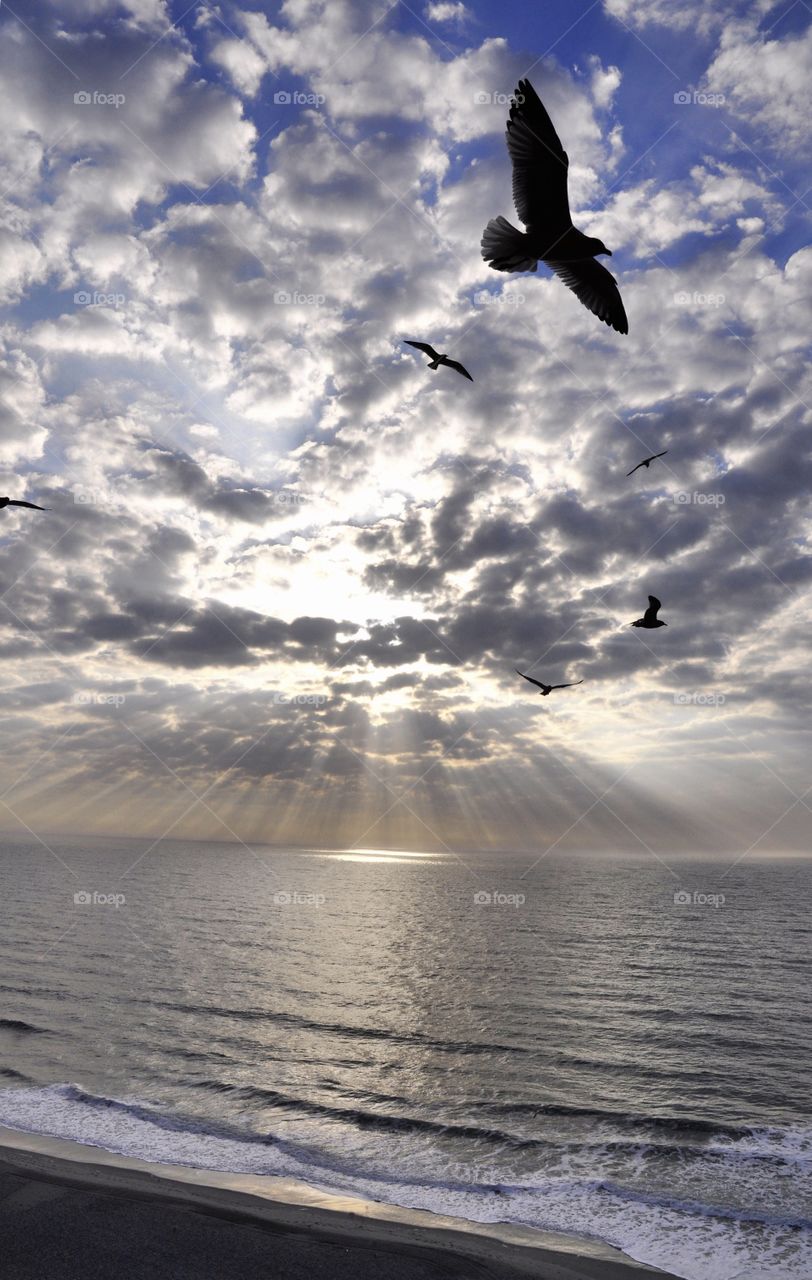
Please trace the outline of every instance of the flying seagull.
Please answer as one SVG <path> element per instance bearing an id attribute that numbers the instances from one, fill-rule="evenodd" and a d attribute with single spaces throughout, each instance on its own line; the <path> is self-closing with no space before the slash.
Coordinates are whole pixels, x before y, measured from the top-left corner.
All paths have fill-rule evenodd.
<path id="1" fill-rule="evenodd" d="M 535 271 L 539 260 L 552 269 L 590 311 L 621 334 L 628 334 L 628 322 L 615 278 L 596 259 L 596 255 L 612 255 L 600 239 L 586 236 L 572 225 L 567 188 L 569 160 L 543 104 L 528 80 L 519 81 L 510 110 L 506 138 L 513 169 L 513 197 L 518 216 L 528 229 L 524 234 L 501 216 L 489 221 L 481 241 L 482 257 L 496 270 L 508 272 Z"/>
<path id="2" fill-rule="evenodd" d="M 665 450 L 660 453 L 651 456 L 640 462 L 627 474 L 627 478 L 636 472 L 639 468 L 643 467 L 648 468 L 651 462 L 665 455 L 669 450 Z"/>
<path id="3" fill-rule="evenodd" d="M 540 690 L 540 696 L 548 696 L 553 690 L 576 686 L 585 681 L 582 680 L 568 684 L 548 685 L 524 674 L 517 669 L 513 669 L 524 679 L 537 686 Z"/>
<path id="4" fill-rule="evenodd" d="M 437 353 L 430 344 L 408 340 L 403 340 L 409 345 L 423 352 L 430 357 L 429 369 L 435 370 L 441 365 L 445 365 L 455 370 L 463 376 L 473 381 L 472 377 L 462 364 L 449 358 L 446 354 Z"/>
<path id="5" fill-rule="evenodd" d="M 42 511 L 49 510 L 27 501 L 21 500 L 15 500 L 8 497 L 0 497 L 0 509 L 13 505 Z"/>
<path id="6" fill-rule="evenodd" d="M 635 621 L 630 625 L 647 629 L 654 629 L 669 625 L 658 619 L 657 614 L 661 607 L 661 603 L 655 596 L 648 595 L 649 605 L 642 618 Z"/>

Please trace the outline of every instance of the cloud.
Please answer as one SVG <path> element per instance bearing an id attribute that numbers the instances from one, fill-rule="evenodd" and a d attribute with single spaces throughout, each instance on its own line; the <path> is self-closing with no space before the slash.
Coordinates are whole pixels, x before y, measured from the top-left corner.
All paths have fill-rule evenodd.
<path id="1" fill-rule="evenodd" d="M 725 24 L 721 32 L 718 48 L 705 76 L 706 83 L 725 95 L 726 108 L 744 125 L 758 148 L 768 145 L 779 157 L 805 156 L 809 149 L 807 90 L 812 69 L 812 29 L 790 34 L 777 33 L 777 39 L 760 32 L 756 15 Z"/>
<path id="2" fill-rule="evenodd" d="M 742 15 L 705 29 L 690 83 L 723 86 L 729 113 L 652 99 L 650 122 L 629 108 L 630 73 L 587 23 L 578 69 L 546 58 L 532 70 L 571 157 L 571 197 L 580 224 L 609 243 L 631 321 L 628 340 L 604 331 L 549 273 L 503 279 L 482 263 L 478 241 L 488 217 L 512 212 L 504 127 L 508 98 L 529 59 L 500 36 L 461 39 L 456 6 L 431 6 L 443 43 L 385 5 L 288 0 L 275 20 L 251 10 L 199 13 L 170 30 L 162 4 L 75 4 L 37 4 L 27 31 L 4 10 L 4 161 L 10 186 L 0 241 L 0 279 L 9 308 L 0 339 L 1 492 L 34 498 L 52 512 L 0 511 L 0 639 L 10 712 L 0 745 L 16 776 L 66 730 L 60 762 L 21 784 L 13 804 L 25 820 L 82 830 L 114 819 L 93 800 L 115 778 L 121 823 L 157 834 L 182 811 L 177 779 L 213 786 L 213 808 L 244 840 L 265 833 L 272 808 L 281 840 L 352 840 L 373 824 L 376 840 L 538 846 L 575 826 L 572 843 L 605 847 L 627 837 L 600 806 L 585 819 L 589 790 L 617 783 L 615 810 L 648 842 L 665 828 L 681 848 L 756 838 L 775 816 L 782 787 L 757 760 L 791 785 L 805 785 L 805 664 L 809 592 L 811 258 L 793 208 L 805 37 L 780 31 L 764 36 L 752 56 L 764 73 L 747 85 L 735 69 L 749 30 Z M 616 3 L 608 10 L 652 41 L 694 11 Z M 465 361 L 476 382 L 428 370 L 402 339 L 427 338 Z M 512 672 L 515 666 L 549 680 L 585 679 L 570 698 L 538 700 Z M 630 629 L 651 591 L 662 598 L 668 629 L 649 637 Z M 386 818 L 388 786 L 414 785 L 413 810 Z M 196 810 L 179 831 L 224 836 L 221 820 Z M 782 74 L 789 88 L 783 133 L 771 97 Z M 73 102 L 74 92 L 125 93 L 125 103 Z M 633 463 L 664 447 L 666 458 L 627 481 Z M 678 817 L 686 787 L 698 798 L 695 819 Z M 735 821 L 720 834 L 718 786 Z M 675 702 L 685 691 L 725 700 Z"/>
<path id="3" fill-rule="evenodd" d="M 667 0 L 604 0 L 604 9 L 609 16 L 634 28 L 662 27 L 683 31 L 691 29 L 705 36 L 731 22 L 746 9 L 754 10 L 759 16 L 766 13 L 774 6 L 774 0 L 755 0 L 754 5 L 747 0 L 730 0 L 709 6 L 698 0 L 682 0 L 676 5 Z"/>
<path id="4" fill-rule="evenodd" d="M 457 0 L 450 2 L 443 0 L 438 3 L 430 3 L 426 5 L 425 14 L 428 22 L 449 23 L 463 23 L 470 15 L 465 5 Z"/>

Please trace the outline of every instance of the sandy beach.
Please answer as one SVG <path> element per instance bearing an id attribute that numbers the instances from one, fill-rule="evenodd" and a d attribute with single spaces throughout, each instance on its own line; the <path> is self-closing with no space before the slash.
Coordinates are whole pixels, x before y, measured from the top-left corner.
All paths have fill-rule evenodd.
<path id="1" fill-rule="evenodd" d="M 634 1262 L 608 1247 L 506 1226 L 473 1223 L 322 1192 L 292 1180 L 221 1174 L 130 1159 L 80 1144 L 0 1129 L 0 1248 L 4 1280 L 84 1280 L 125 1275 L 136 1280 L 166 1276 L 178 1280 L 195 1277 L 275 1277 L 281 1280 L 360 1280 L 385 1275 L 388 1280 L 428 1280 L 432 1277 L 498 1278 L 504 1280 L 532 1276 L 545 1280 L 636 1280 L 669 1274 Z"/>

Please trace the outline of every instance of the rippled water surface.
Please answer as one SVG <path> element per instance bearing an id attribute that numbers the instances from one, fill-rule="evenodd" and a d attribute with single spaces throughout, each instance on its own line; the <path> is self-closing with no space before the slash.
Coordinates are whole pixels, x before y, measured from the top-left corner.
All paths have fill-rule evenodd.
<path id="1" fill-rule="evenodd" d="M 679 863 L 681 880 L 650 859 L 546 858 L 528 874 L 528 856 L 302 851 L 186 843 L 75 840 L 0 844 L 0 1124 L 73 1138 L 132 1155 L 220 1169 L 297 1176 L 319 1185 L 485 1221 L 509 1221 L 600 1238 L 692 1280 L 767 1280 L 812 1276 L 812 1003 L 808 969 L 812 865 L 801 860 Z"/>

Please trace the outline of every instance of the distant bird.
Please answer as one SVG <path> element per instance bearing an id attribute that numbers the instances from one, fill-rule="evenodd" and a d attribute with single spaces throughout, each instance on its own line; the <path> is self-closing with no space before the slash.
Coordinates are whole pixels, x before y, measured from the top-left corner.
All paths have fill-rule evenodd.
<path id="1" fill-rule="evenodd" d="M 651 462 L 665 455 L 669 450 L 665 450 L 660 453 L 651 456 L 640 462 L 627 474 L 627 478 L 636 472 L 639 468 L 643 467 L 648 468 Z"/>
<path id="2" fill-rule="evenodd" d="M 658 619 L 657 614 L 661 607 L 661 603 L 655 596 L 648 595 L 649 607 L 645 612 L 643 617 L 630 624 L 633 626 L 648 629 L 654 629 L 669 625 Z"/>
<path id="3" fill-rule="evenodd" d="M 14 500 L 7 497 L 0 497 L 0 509 L 10 506 L 17 506 L 44 511 L 49 510 L 27 501 L 21 500 Z"/>
<path id="4" fill-rule="evenodd" d="M 548 696 L 554 689 L 561 689 L 574 686 L 585 682 L 582 680 L 568 684 L 548 685 L 524 674 L 517 669 L 513 669 L 524 679 L 537 686 L 540 690 L 541 696 Z"/>
<path id="5" fill-rule="evenodd" d="M 569 160 L 543 104 L 528 80 L 519 81 L 510 110 L 506 138 L 513 169 L 513 199 L 519 217 L 528 229 L 524 234 L 501 216 L 489 221 L 481 241 L 482 256 L 496 270 L 508 272 L 535 271 L 539 260 L 552 269 L 592 313 L 620 333 L 628 334 L 628 323 L 616 280 L 594 257 L 612 254 L 599 239 L 586 236 L 572 225 L 567 189 Z"/>
<path id="6" fill-rule="evenodd" d="M 437 353 L 430 344 L 408 340 L 403 340 L 409 345 L 423 352 L 430 357 L 429 369 L 435 370 L 441 365 L 445 365 L 455 370 L 463 376 L 472 381 L 472 377 L 462 364 L 449 358 L 446 354 Z"/>

